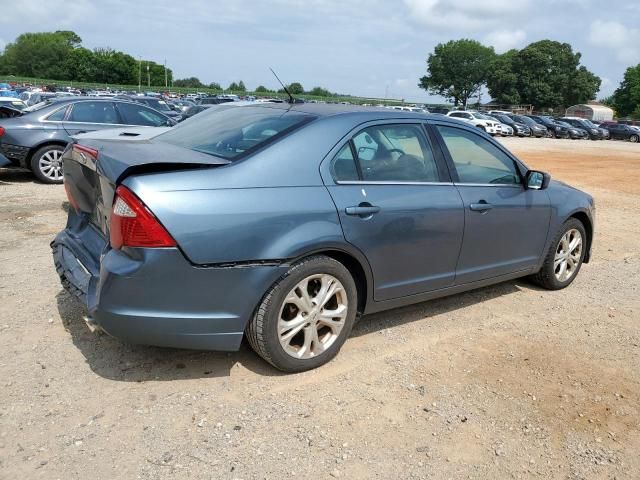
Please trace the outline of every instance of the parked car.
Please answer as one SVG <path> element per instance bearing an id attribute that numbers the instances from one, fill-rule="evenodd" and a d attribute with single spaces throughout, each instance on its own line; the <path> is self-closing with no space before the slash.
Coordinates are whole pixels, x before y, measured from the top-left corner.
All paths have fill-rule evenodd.
<path id="1" fill-rule="evenodd" d="M 450 111 L 446 116 L 459 119 L 467 122 L 483 130 L 491 135 L 501 134 L 500 124 L 494 120 L 492 120 L 477 112 L 471 111 Z"/>
<path id="2" fill-rule="evenodd" d="M 574 117 L 562 117 L 558 120 L 571 124 L 575 127 L 580 128 L 584 130 L 588 133 L 589 138 L 593 140 L 604 139 L 605 135 L 606 129 L 601 129 L 589 121 L 590 120 Z"/>
<path id="3" fill-rule="evenodd" d="M 639 132 L 628 125 L 619 123 L 606 123 L 601 126 L 609 131 L 611 139 L 624 140 L 628 140 L 634 143 L 640 142 L 640 132 Z"/>
<path id="4" fill-rule="evenodd" d="M 514 122 L 524 124 L 530 128 L 530 132 L 531 136 L 538 138 L 545 137 L 549 135 L 548 130 L 545 126 L 540 124 L 527 116 L 521 115 L 511 114 L 507 116 L 509 116 Z"/>
<path id="5" fill-rule="evenodd" d="M 569 123 L 556 119 L 554 119 L 554 122 L 559 125 L 568 129 L 569 139 L 586 139 L 589 137 L 589 133 L 585 130 L 574 126 Z"/>
<path id="6" fill-rule="evenodd" d="M 63 285 L 87 307 L 86 324 L 129 342 L 171 347 L 236 351 L 245 335 L 258 354 L 279 369 L 291 372 L 316 368 L 334 357 L 349 335 L 357 315 L 381 311 L 528 275 L 541 286 L 553 290 L 567 287 L 590 257 L 595 208 L 592 197 L 527 167 L 499 143 L 470 124 L 443 116 L 353 106 L 306 104 L 261 104 L 203 112 L 197 121 L 187 121 L 145 142 L 82 139 L 67 149 L 62 160 L 70 208 L 67 226 L 52 242 L 53 258 Z"/>
<path id="7" fill-rule="evenodd" d="M 514 134 L 514 129 L 510 124 L 502 122 L 494 115 L 486 114 L 487 113 L 483 114 L 486 118 L 493 120 L 498 124 L 500 132 L 500 135 L 505 136 L 513 136 Z"/>
<path id="8" fill-rule="evenodd" d="M 67 143 L 71 141 L 71 135 L 101 129 L 133 125 L 148 126 L 160 126 L 175 125 L 175 120 L 142 104 L 126 101 L 85 97 L 55 99 L 39 104 L 39 108 L 17 117 L 0 120 L 0 153 L 16 166 L 30 169 L 39 180 L 45 183 L 62 183 L 63 179 L 61 157 Z"/>
<path id="9" fill-rule="evenodd" d="M 529 118 L 542 125 L 546 127 L 549 133 L 555 138 L 569 138 L 569 129 L 566 127 L 560 125 L 556 122 L 550 117 L 537 115 L 528 115 Z"/>
<path id="10" fill-rule="evenodd" d="M 514 130 L 514 134 L 521 137 L 531 136 L 531 130 L 527 124 L 516 122 L 510 117 L 506 114 L 500 113 L 493 113 L 491 116 L 495 118 L 503 124 L 508 125 Z"/>
<path id="11" fill-rule="evenodd" d="M 200 98 L 197 103 L 199 105 L 211 105 L 232 102 L 236 100 L 230 98 L 208 97 L 203 97 L 205 98 Z"/>
<path id="12" fill-rule="evenodd" d="M 0 119 L 5 118 L 9 118 L 20 115 L 22 110 L 27 109 L 27 104 L 18 98 L 8 97 L 0 97 Z"/>
<path id="13" fill-rule="evenodd" d="M 185 99 L 180 99 L 178 100 L 173 100 L 171 103 L 176 106 L 180 114 L 182 115 L 187 109 L 196 105 L 197 104 L 193 101 Z"/>
<path id="14" fill-rule="evenodd" d="M 173 118 L 177 121 L 179 121 L 181 116 L 180 112 L 175 111 L 171 109 L 168 103 L 164 100 L 155 96 L 144 95 L 144 96 L 119 95 L 115 97 L 115 98 L 128 100 L 143 104 L 148 106 L 164 114 L 165 115 Z"/>

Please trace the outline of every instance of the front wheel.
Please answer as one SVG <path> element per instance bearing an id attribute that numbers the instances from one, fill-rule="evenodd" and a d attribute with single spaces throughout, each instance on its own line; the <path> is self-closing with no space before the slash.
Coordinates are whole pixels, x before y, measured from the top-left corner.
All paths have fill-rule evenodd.
<path id="1" fill-rule="evenodd" d="M 640 137 L 637 135 L 631 135 L 630 139 L 628 140 L 633 143 L 637 143 L 640 139 Z"/>
<path id="2" fill-rule="evenodd" d="M 254 351 L 275 367 L 286 372 L 300 372 L 318 367 L 328 362 L 337 354 L 349 335 L 355 320 L 358 300 L 355 283 L 349 271 L 339 262 L 329 257 L 320 255 L 311 257 L 292 265 L 287 274 L 272 286 L 263 298 L 247 328 L 246 333 L 247 338 Z"/>
<path id="3" fill-rule="evenodd" d="M 59 184 L 63 183 L 62 155 L 65 147 L 58 145 L 48 145 L 37 150 L 32 156 L 30 163 L 31 169 L 37 179 L 44 183 L 51 184 Z"/>
<path id="4" fill-rule="evenodd" d="M 573 218 L 565 222 L 553 241 L 540 271 L 531 277 L 533 281 L 544 288 L 551 290 L 556 290 L 564 288 L 571 284 L 579 272 L 585 256 L 587 244 L 587 238 L 584 226 L 579 220 Z"/>

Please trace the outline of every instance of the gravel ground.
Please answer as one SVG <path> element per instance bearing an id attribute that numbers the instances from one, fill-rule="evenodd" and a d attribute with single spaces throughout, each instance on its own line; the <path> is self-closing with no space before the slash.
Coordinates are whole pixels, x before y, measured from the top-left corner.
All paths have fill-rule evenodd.
<path id="1" fill-rule="evenodd" d="M 366 317 L 357 326 L 337 359 L 323 368 L 297 375 L 282 375 L 257 358 L 247 346 L 233 354 L 173 350 L 126 345 L 107 336 L 90 334 L 81 320 L 83 309 L 61 288 L 52 264 L 48 243 L 66 221 L 64 187 L 39 185 L 26 172 L 0 170 L 0 478 L 13 479 L 154 479 L 413 478 L 456 479 L 549 478 L 576 479 L 640 479 L 640 240 L 640 146 L 622 142 L 509 139 L 504 141 L 528 163 L 594 194 L 598 210 L 594 258 L 569 289 L 557 292 L 543 291 L 522 279 L 452 297 Z"/>

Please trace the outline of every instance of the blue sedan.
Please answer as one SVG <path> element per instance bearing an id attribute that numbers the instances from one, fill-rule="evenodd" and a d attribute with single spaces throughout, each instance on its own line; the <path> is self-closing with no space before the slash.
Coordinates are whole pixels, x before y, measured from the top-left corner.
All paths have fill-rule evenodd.
<path id="1" fill-rule="evenodd" d="M 185 348 L 234 351 L 245 336 L 258 354 L 281 371 L 296 372 L 318 367 L 333 358 L 346 340 L 357 317 L 525 276 L 545 288 L 555 290 L 567 287 L 590 257 L 596 210 L 591 196 L 529 168 L 490 136 L 467 124 L 444 116 L 343 105 L 262 104 L 253 106 L 227 106 L 198 115 L 154 138 L 103 134 L 98 138 L 83 137 L 67 147 L 63 156 L 64 181 L 71 207 L 67 225 L 52 243 L 54 262 L 63 285 L 87 306 L 87 325 L 132 343 Z"/>

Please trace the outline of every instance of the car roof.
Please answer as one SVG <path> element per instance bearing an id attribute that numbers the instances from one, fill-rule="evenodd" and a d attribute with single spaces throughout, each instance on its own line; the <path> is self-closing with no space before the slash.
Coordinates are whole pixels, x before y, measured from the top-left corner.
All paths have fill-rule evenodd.
<path id="1" fill-rule="evenodd" d="M 348 104 L 330 104 L 302 103 L 298 104 L 280 103 L 250 103 L 248 107 L 284 110 L 311 114 L 320 117 L 326 117 L 349 114 L 359 114 L 363 116 L 370 115 L 377 118 L 384 117 L 416 119 L 442 119 L 442 116 L 427 113 L 383 108 L 384 107 L 366 107 L 358 105 Z"/>

